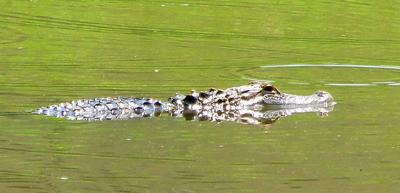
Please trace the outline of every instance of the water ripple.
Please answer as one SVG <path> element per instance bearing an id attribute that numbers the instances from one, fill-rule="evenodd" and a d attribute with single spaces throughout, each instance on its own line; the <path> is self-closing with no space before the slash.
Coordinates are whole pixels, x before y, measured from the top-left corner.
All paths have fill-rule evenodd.
<path id="1" fill-rule="evenodd" d="M 326 84 L 324 85 L 333 86 L 374 86 L 376 85 L 366 83 L 364 84 L 360 83 L 362 84 L 343 83 L 328 83 L 330 84 Z"/>
<path id="2" fill-rule="evenodd" d="M 260 66 L 263 68 L 286 68 L 305 67 L 328 67 L 347 68 L 360 68 L 379 69 L 383 69 L 400 70 L 400 66 L 392 66 L 374 65 L 362 65 L 344 64 L 287 64 L 285 65 L 276 65 Z"/>
<path id="3" fill-rule="evenodd" d="M 326 68 L 337 69 L 341 68 L 358 69 L 388 70 L 390 72 L 397 72 L 400 70 L 400 66 L 375 65 L 366 65 L 344 64 L 284 64 L 280 65 L 271 65 L 261 66 L 261 68 L 269 69 L 288 68 Z M 386 78 L 385 79 L 379 80 L 375 80 L 371 82 L 368 81 L 366 82 L 356 78 L 353 80 L 342 80 L 334 81 L 336 80 L 319 79 L 320 81 L 325 82 L 324 85 L 331 86 L 354 87 L 377 86 L 399 86 L 400 84 L 397 79 L 390 79 L 386 76 L 381 76 Z M 309 85 L 312 84 L 304 80 L 299 79 L 295 81 L 291 81 L 291 80 L 286 80 L 288 84 L 297 85 Z M 241 78 L 248 79 L 255 79 L 257 78 L 245 77 Z M 357 79 L 358 82 L 352 82 Z"/>

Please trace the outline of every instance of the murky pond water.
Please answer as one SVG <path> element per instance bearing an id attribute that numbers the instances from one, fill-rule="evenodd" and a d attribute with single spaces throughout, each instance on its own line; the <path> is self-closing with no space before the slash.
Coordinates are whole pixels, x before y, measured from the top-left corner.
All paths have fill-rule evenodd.
<path id="1" fill-rule="evenodd" d="M 400 28 L 399 1 L 340 1 L 333 3 L 325 1 L 304 2 L 280 1 L 135 1 L 17 1 L 1 0 L 0 5 L 0 192 L 308 192 L 400 192 L 400 130 L 399 126 L 400 108 Z M 178 92 L 186 92 L 192 89 L 204 90 L 210 87 L 223 88 L 245 84 L 252 79 L 271 80 L 284 92 L 296 94 L 309 94 L 317 90 L 330 91 L 338 103 L 328 117 L 321 118 L 313 114 L 300 114 L 283 118 L 274 124 L 266 127 L 225 122 L 221 123 L 189 121 L 165 116 L 135 120 L 94 122 L 74 121 L 33 115 L 28 112 L 41 106 L 84 98 L 107 96 L 131 96 L 164 99 Z"/>

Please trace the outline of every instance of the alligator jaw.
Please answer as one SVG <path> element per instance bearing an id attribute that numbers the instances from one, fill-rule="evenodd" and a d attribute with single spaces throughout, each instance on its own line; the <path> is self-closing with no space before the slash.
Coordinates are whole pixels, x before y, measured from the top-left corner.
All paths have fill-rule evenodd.
<path id="1" fill-rule="evenodd" d="M 263 103 L 266 105 L 277 105 L 282 107 L 282 108 L 291 106 L 295 107 L 295 106 L 299 107 L 304 106 L 322 106 L 320 107 L 328 106 L 332 106 L 336 104 L 336 103 L 333 98 L 328 92 L 324 91 L 317 91 L 317 92 L 311 95 L 306 96 L 287 94 L 284 93 L 279 95 L 265 95 L 263 98 Z"/>

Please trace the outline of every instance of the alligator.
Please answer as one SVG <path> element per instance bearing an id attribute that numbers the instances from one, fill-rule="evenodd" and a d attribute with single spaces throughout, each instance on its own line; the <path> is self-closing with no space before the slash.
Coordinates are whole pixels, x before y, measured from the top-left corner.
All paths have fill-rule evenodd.
<path id="1" fill-rule="evenodd" d="M 163 113 L 167 113 L 171 116 L 176 117 L 184 117 L 188 120 L 211 121 L 219 122 L 224 121 L 232 121 L 245 124 L 271 124 L 280 118 L 288 116 L 295 113 L 316 112 L 322 116 L 326 116 L 333 108 L 336 103 L 333 98 L 328 92 L 322 91 L 318 91 L 311 95 L 305 96 L 287 94 L 280 91 L 273 85 L 265 81 L 252 81 L 247 85 L 228 88 L 224 90 L 212 88 L 208 91 L 197 92 L 193 90 L 188 95 L 182 95 L 178 93 L 173 97 L 168 98 L 167 103 L 149 98 L 115 97 L 87 99 L 63 103 L 40 108 L 33 112 L 38 114 L 75 120 L 85 120 L 89 121 L 102 120 L 115 120 L 132 119 L 146 117 L 155 117 L 159 116 Z"/>

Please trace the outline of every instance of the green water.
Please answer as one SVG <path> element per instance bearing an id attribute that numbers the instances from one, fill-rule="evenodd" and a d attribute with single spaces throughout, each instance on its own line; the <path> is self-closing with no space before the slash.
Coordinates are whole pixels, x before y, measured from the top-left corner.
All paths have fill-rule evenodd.
<path id="1" fill-rule="evenodd" d="M 92 1 L 0 0 L 0 192 L 251 192 L 355 192 L 400 193 L 400 69 L 318 67 L 266 68 L 261 66 L 296 64 L 328 64 L 400 66 L 400 2 L 395 0 L 371 1 L 263 1 L 259 0 L 213 1 L 148 0 L 126 1 L 122 0 Z M 220 123 L 187 121 L 166 116 L 136 120 L 93 122 L 79 122 L 34 115 L 27 112 L 38 107 L 75 99 L 105 96 L 131 96 L 164 99 L 178 92 L 186 92 L 192 89 L 202 90 L 212 87 L 223 88 L 246 84 L 251 79 L 270 80 L 284 92 L 296 94 L 309 94 L 317 90 L 329 91 L 338 103 L 328 117 L 321 118 L 313 114 L 301 114 L 283 118 L 268 128 L 226 122 Z"/>

